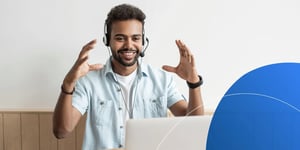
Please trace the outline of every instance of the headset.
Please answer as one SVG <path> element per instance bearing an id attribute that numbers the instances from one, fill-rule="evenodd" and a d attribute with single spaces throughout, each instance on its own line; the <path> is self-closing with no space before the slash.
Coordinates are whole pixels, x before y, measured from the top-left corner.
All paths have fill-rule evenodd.
<path id="1" fill-rule="evenodd" d="M 145 56 L 145 52 L 148 47 L 149 43 L 149 40 L 146 36 L 145 38 L 145 33 L 143 28 L 142 39 L 142 46 L 144 47 L 141 53 L 140 54 L 141 57 L 144 57 Z M 108 32 L 107 31 L 107 25 L 105 22 L 104 27 L 104 33 L 103 42 L 105 45 L 105 46 L 109 47 L 110 40 L 110 36 Z M 146 46 L 144 46 L 145 44 L 146 41 Z"/>

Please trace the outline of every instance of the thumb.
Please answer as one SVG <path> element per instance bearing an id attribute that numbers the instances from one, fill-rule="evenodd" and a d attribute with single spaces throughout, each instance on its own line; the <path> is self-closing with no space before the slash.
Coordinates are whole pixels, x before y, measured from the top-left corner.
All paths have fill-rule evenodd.
<path id="1" fill-rule="evenodd" d="M 175 73 L 176 72 L 176 68 L 171 66 L 165 65 L 163 65 L 162 68 L 163 69 L 166 71 L 170 72 L 174 72 Z"/>
<path id="2" fill-rule="evenodd" d="M 103 66 L 102 64 L 92 64 L 94 65 L 89 65 L 89 69 L 90 71 L 97 70 L 98 70 L 104 67 Z"/>

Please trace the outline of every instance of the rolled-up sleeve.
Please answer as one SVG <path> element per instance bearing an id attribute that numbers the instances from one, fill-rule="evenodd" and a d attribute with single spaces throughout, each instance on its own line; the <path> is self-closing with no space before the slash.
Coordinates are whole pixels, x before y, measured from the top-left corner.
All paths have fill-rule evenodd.
<path id="1" fill-rule="evenodd" d="M 74 94 L 73 92 L 72 103 L 73 107 L 75 107 L 82 115 L 87 111 L 88 105 L 88 97 L 86 93 L 87 93 L 87 90 L 82 86 L 82 82 L 84 81 L 80 80 L 76 83 Z"/>
<path id="2" fill-rule="evenodd" d="M 172 75 L 169 75 L 168 80 L 169 78 L 168 82 L 169 82 L 167 85 L 167 92 L 168 90 L 167 94 L 168 92 L 167 98 L 168 96 L 167 100 L 168 98 L 167 107 L 169 108 L 174 104 L 179 101 L 184 99 L 184 98 L 180 92 L 179 91 L 174 80 L 174 79 Z"/>

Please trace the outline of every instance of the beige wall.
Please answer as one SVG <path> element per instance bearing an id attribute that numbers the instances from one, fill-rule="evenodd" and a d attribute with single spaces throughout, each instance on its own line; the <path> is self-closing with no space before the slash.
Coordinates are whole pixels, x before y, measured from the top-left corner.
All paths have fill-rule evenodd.
<path id="1" fill-rule="evenodd" d="M 0 112 L 0 150 L 81 150 L 82 139 L 84 130 L 84 122 L 85 118 L 82 119 L 72 134 L 67 138 L 60 140 L 55 138 L 52 132 L 52 112 L 25 112 L 10 111 L 6 112 Z"/>
<path id="2" fill-rule="evenodd" d="M 82 118 L 73 133 L 68 137 L 64 139 L 60 140 L 55 138 L 52 132 L 52 112 L 38 111 L 0 111 L 0 150 L 79 150 L 81 149 L 84 131 L 85 125 L 85 117 Z M 213 112 L 206 111 L 205 114 L 208 115 L 212 115 Z M 170 112 L 170 118 L 172 115 Z"/>

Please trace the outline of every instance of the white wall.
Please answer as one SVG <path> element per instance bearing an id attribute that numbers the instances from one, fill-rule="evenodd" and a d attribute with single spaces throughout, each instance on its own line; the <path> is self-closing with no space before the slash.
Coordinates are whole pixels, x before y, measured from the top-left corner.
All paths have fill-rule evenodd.
<path id="1" fill-rule="evenodd" d="M 161 68 L 162 64 L 178 65 L 178 52 L 174 40 L 181 39 L 188 45 L 193 52 L 197 60 L 197 67 L 205 82 L 202 89 L 205 105 L 208 109 L 215 109 L 222 96 L 231 85 L 241 76 L 251 70 L 264 65 L 281 62 L 300 62 L 300 56 L 300 1 L 296 0 L 187 0 L 142 0 L 113 1 L 87 0 L 82 1 L 76 0 L 66 0 L 62 1 L 56 0 L 0 0 L 0 49 L 1 53 L 0 66 L 1 73 L 0 82 L 0 108 L 47 109 L 53 109 L 57 99 L 64 76 L 73 64 L 82 46 L 87 42 L 95 38 L 99 41 L 95 51 L 91 53 L 91 62 L 99 62 L 104 63 L 109 54 L 102 41 L 103 31 L 103 25 L 107 12 L 116 4 L 126 2 L 139 6 L 147 14 L 146 25 L 146 34 L 150 40 L 150 45 L 143 60 Z M 178 84 L 183 93 L 187 95 L 186 83 L 178 78 Z"/>

